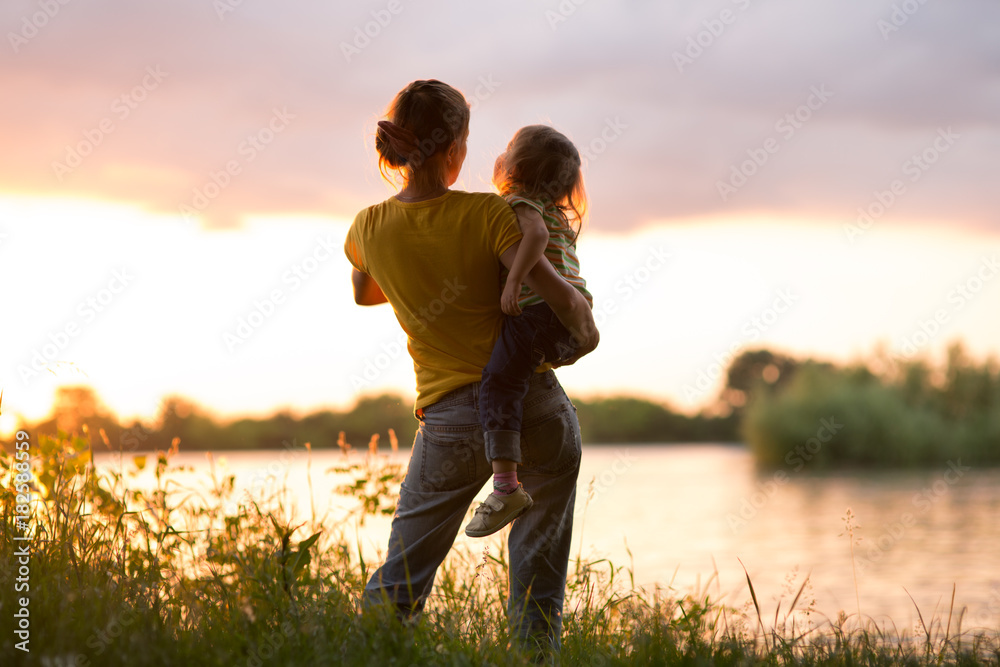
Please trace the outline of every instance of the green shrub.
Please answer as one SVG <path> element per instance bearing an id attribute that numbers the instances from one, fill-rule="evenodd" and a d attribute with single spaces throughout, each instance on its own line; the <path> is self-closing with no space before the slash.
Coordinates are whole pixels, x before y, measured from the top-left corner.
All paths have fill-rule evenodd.
<path id="1" fill-rule="evenodd" d="M 971 365 L 958 348 L 952 348 L 947 365 L 937 371 L 921 361 L 906 362 L 879 377 L 863 366 L 840 368 L 825 364 L 802 363 L 791 380 L 780 391 L 756 391 L 745 414 L 742 427 L 745 440 L 760 464 L 767 467 L 789 466 L 789 460 L 805 459 L 812 468 L 819 469 L 837 466 L 927 466 L 958 458 L 968 463 L 995 464 L 1000 460 L 1000 376 L 991 360 L 979 368 Z M 834 420 L 840 426 L 832 436 L 822 430 L 822 420 Z"/>

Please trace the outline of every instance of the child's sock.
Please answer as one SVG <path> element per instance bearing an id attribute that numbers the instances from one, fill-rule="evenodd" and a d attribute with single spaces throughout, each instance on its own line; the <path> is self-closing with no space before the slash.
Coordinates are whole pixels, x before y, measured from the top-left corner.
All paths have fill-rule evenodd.
<path id="1" fill-rule="evenodd" d="M 494 473 L 493 481 L 494 493 L 498 495 L 508 495 L 514 493 L 517 489 L 519 484 L 517 478 L 517 470 L 509 472 L 502 472 Z"/>

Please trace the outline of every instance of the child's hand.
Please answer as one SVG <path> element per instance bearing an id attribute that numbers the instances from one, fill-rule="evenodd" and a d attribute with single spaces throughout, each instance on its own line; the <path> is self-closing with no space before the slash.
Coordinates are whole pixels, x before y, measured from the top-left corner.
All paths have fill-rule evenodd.
<path id="1" fill-rule="evenodd" d="M 522 311 L 517 302 L 521 291 L 521 285 L 508 281 L 504 288 L 501 298 L 501 307 L 504 313 L 510 316 L 516 316 L 520 315 Z"/>

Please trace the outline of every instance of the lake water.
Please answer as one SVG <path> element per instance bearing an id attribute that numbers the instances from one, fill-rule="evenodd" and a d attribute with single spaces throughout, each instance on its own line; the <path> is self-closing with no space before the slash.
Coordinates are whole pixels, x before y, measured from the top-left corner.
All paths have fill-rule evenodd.
<path id="1" fill-rule="evenodd" d="M 619 565 L 631 565 L 637 584 L 670 586 L 682 594 L 701 587 L 716 573 L 707 593 L 741 609 L 750 599 L 741 560 L 751 577 L 764 617 L 773 617 L 778 600 L 785 610 L 808 573 L 811 581 L 797 607 L 813 599 L 816 612 L 834 619 L 840 610 L 870 616 L 880 622 L 890 620 L 900 629 L 913 628 L 918 620 L 911 594 L 927 623 L 934 616 L 946 622 L 954 585 L 956 614 L 966 606 L 962 627 L 1000 628 L 1000 469 L 977 469 L 955 460 L 926 471 L 810 474 L 807 466 L 758 473 L 746 448 L 726 445 L 585 445 L 574 530 L 574 548 L 586 558 L 607 558 Z M 324 471 L 345 461 L 340 451 L 230 452 L 214 456 L 217 471 L 236 475 L 236 489 L 256 494 L 286 484 L 296 496 L 299 517 L 308 518 L 311 511 L 309 477 L 312 481 L 312 507 L 334 522 L 351 503 L 330 492 L 340 480 Z M 377 518 L 356 529 L 366 558 L 378 558 L 388 539 L 388 518 Z M 204 485 L 211 465 L 204 453 L 180 453 L 172 463 L 195 467 L 189 484 Z M 854 514 L 854 558 L 844 519 L 848 507 Z M 497 542 L 471 540 L 462 534 L 458 540 L 476 550 Z M 115 456 L 97 456 L 99 466 L 114 465 Z M 388 456 L 405 464 L 408 451 Z M 142 485 L 151 479 L 145 474 L 134 482 Z"/>

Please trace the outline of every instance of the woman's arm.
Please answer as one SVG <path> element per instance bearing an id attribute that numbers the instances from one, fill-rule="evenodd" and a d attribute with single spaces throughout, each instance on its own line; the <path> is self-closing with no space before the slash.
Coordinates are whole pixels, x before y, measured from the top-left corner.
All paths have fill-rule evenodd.
<path id="1" fill-rule="evenodd" d="M 514 208 L 522 234 L 522 238 L 509 271 L 501 298 L 501 308 L 507 315 L 514 316 L 521 314 L 521 310 L 517 303 L 523 283 L 531 268 L 542 259 L 549 240 L 549 233 L 540 212 L 524 204 L 519 204 Z"/>
<path id="2" fill-rule="evenodd" d="M 536 262 L 524 280 L 533 291 L 547 303 L 566 328 L 570 331 L 577 343 L 578 347 L 576 354 L 563 365 L 569 365 L 595 349 L 599 342 L 599 335 L 589 302 L 580 292 L 561 277 L 548 260 Z M 519 241 L 505 251 L 500 258 L 505 266 L 511 267 L 518 252 Z"/>
<path id="3" fill-rule="evenodd" d="M 352 280 L 355 302 L 359 305 L 377 305 L 388 302 L 388 300 L 375 280 L 370 276 L 362 272 L 357 269 L 353 269 L 352 276 Z"/>

